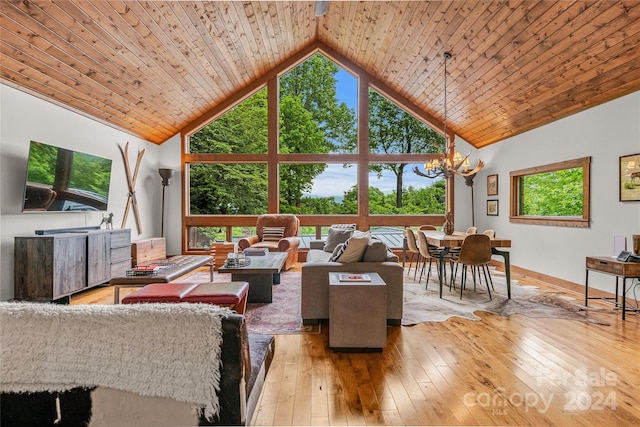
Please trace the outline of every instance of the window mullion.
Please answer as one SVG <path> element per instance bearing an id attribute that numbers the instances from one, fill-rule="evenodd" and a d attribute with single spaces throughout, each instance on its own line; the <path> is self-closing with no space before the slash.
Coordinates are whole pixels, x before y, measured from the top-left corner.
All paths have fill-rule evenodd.
<path id="1" fill-rule="evenodd" d="M 279 85 L 277 76 L 273 76 L 267 83 L 268 93 L 267 97 L 268 113 L 268 164 L 267 168 L 268 182 L 268 213 L 279 213 L 279 170 L 278 163 L 279 141 Z"/>
<path id="2" fill-rule="evenodd" d="M 358 123 L 358 196 L 358 216 L 361 229 L 370 229 L 369 216 L 369 119 L 369 88 L 370 82 L 367 76 L 360 76 L 358 83 L 358 113 L 357 117 Z"/>

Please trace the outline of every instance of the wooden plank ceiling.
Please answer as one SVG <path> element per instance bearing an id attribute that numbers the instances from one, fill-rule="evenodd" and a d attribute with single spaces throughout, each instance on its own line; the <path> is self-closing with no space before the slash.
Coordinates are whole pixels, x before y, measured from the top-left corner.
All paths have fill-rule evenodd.
<path id="1" fill-rule="evenodd" d="M 161 143 L 227 98 L 314 44 L 331 48 L 440 121 L 443 116 L 443 51 L 454 55 L 448 66 L 448 127 L 476 147 L 482 147 L 640 89 L 640 0 L 556 1 L 525 0 L 521 1 L 345 2 L 331 1 L 326 14 L 316 18 L 314 2 L 282 1 L 245 2 L 225 1 L 104 1 L 68 0 L 56 1 L 2 0 L 0 11 L 0 69 L 2 82 L 39 96 L 155 143 Z"/>

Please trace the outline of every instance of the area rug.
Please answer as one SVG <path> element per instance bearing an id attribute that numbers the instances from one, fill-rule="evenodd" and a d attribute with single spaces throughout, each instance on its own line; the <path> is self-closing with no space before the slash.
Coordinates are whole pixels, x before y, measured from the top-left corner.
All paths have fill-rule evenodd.
<path id="1" fill-rule="evenodd" d="M 477 321 L 481 319 L 473 313 L 480 310 L 502 316 L 521 315 L 536 318 L 554 318 L 576 320 L 587 323 L 609 325 L 609 323 L 594 316 L 589 316 L 589 312 L 615 312 L 595 307 L 585 307 L 581 301 L 561 292 L 542 291 L 538 287 L 518 284 L 517 280 L 511 280 L 512 299 L 506 298 L 506 281 L 504 273 L 492 270 L 492 276 L 495 289 L 490 300 L 484 284 L 478 286 L 476 292 L 473 291 L 473 281 L 468 277 L 467 287 L 461 300 L 459 289 L 449 291 L 448 285 L 444 288 L 442 300 L 440 298 L 435 268 L 427 289 L 425 289 L 425 279 L 420 283 L 413 279 L 413 272 L 408 276 L 404 273 L 404 301 L 402 326 L 410 326 L 425 322 L 442 322 L 452 317 L 462 318 Z M 248 303 L 245 315 L 249 332 L 279 334 L 320 333 L 320 325 L 302 326 L 300 307 L 301 272 L 286 272 L 281 274 L 281 283 L 273 286 L 273 302 L 269 304 L 265 303 Z M 209 272 L 197 272 L 182 281 L 193 283 L 210 281 Z M 231 281 L 230 273 L 222 274 L 214 272 L 214 282 Z"/>
<path id="2" fill-rule="evenodd" d="M 303 325 L 301 315 L 301 272 L 282 272 L 280 284 L 274 285 L 272 303 L 248 303 L 245 314 L 248 331 L 253 333 L 280 334 L 320 333 L 320 325 Z M 196 272 L 181 282 L 188 283 L 210 282 L 209 272 Z M 220 282 L 231 281 L 231 274 L 214 272 L 214 282 Z"/>
<path id="3" fill-rule="evenodd" d="M 420 283 L 413 279 L 413 272 L 407 277 L 405 269 L 404 292 L 404 309 L 402 325 L 409 326 L 424 322 L 442 322 L 452 317 L 457 317 L 476 321 L 481 319 L 473 313 L 483 311 L 502 316 L 508 316 L 517 314 L 535 318 L 555 318 L 575 320 L 587 323 L 610 325 L 609 323 L 594 316 L 589 316 L 589 312 L 612 312 L 614 311 L 591 307 L 585 307 L 583 303 L 562 292 L 541 291 L 538 287 L 518 284 L 516 280 L 511 280 L 512 299 L 507 299 L 506 279 L 503 273 L 492 271 L 492 277 L 495 290 L 491 290 L 492 298 L 491 301 L 484 283 L 477 285 L 477 291 L 473 292 L 473 280 L 468 276 L 466 287 L 460 300 L 459 277 L 457 288 L 450 291 L 448 285 L 443 288 L 443 298 L 439 299 L 439 286 L 437 282 L 437 274 L 432 274 L 427 290 L 425 287 L 425 279 Z"/>

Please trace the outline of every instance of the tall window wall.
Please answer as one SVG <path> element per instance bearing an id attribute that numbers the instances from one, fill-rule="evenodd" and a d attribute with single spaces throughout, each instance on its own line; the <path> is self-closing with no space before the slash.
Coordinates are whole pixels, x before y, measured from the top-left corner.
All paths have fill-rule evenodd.
<path id="1" fill-rule="evenodd" d="M 320 237 L 331 223 L 349 222 L 374 232 L 393 232 L 392 228 L 427 223 L 441 224 L 445 208 L 445 181 L 427 180 L 412 173 L 415 166 L 421 167 L 433 153 L 439 153 L 444 145 L 444 138 L 370 85 L 365 77 L 354 75 L 321 53 L 316 53 L 288 71 L 272 79 L 200 128 L 185 136 L 184 168 L 185 172 L 185 250 L 190 251 L 206 250 L 210 242 L 217 240 L 236 240 L 253 232 L 256 216 L 263 213 L 292 213 L 301 217 L 302 234 L 314 238 Z"/>

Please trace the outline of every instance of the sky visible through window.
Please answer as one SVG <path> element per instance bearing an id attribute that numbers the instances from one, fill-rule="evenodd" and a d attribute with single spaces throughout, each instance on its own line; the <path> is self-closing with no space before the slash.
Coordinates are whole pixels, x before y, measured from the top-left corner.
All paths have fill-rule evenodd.
<path id="1" fill-rule="evenodd" d="M 315 178 L 313 187 L 310 193 L 304 195 L 312 195 L 318 197 L 342 197 L 345 192 L 350 189 L 353 184 L 353 172 L 352 168 L 344 168 L 342 164 L 329 164 L 323 173 Z M 357 112 L 357 79 L 353 76 L 341 68 L 336 75 L 337 83 L 336 91 L 337 97 L 340 102 L 345 102 L 349 108 Z M 375 175 L 370 174 L 369 184 L 385 193 L 389 193 L 396 190 L 396 179 L 394 174 L 389 171 L 385 171 L 379 180 Z M 416 164 L 406 168 L 403 178 L 404 187 L 412 186 L 415 188 L 421 188 L 430 185 L 432 180 L 418 176 L 412 171 L 415 165 L 423 170 L 423 165 Z"/>

